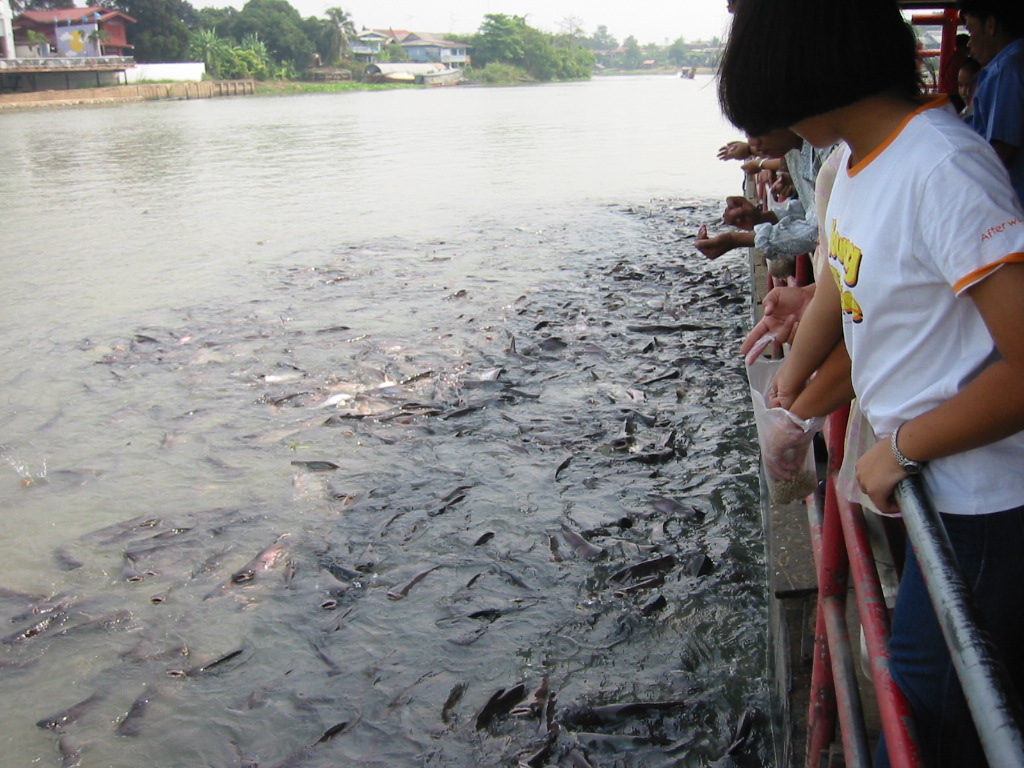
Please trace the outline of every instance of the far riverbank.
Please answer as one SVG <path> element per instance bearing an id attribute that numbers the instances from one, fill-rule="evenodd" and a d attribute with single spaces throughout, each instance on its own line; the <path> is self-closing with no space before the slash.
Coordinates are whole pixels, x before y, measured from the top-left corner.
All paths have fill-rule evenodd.
<path id="1" fill-rule="evenodd" d="M 0 93 L 0 112 L 30 109 L 132 103 L 155 100 L 179 100 L 247 95 L 266 96 L 421 88 L 426 86 L 407 84 L 383 84 L 352 81 L 328 83 L 280 80 L 268 81 L 242 80 L 209 80 L 198 82 L 145 82 L 136 84 L 76 89 L 36 91 L 12 93 Z M 594 77 L 641 75 L 665 75 L 675 73 L 675 68 L 661 70 L 628 71 L 624 70 L 608 70 L 595 73 Z M 478 81 L 466 81 L 464 85 L 484 85 Z M 696 74 L 711 74 L 710 70 L 698 69 Z M 516 82 L 520 86 L 529 82 Z"/>
<path id="2" fill-rule="evenodd" d="M 0 94 L 0 111 L 141 102 L 155 100 L 177 100 L 248 95 L 288 95 L 293 94 L 375 90 L 416 87 L 402 84 L 375 84 L 355 82 L 331 83 L 313 83 L 292 81 L 216 80 L 196 82 L 163 82 L 76 89 L 38 91 Z"/>

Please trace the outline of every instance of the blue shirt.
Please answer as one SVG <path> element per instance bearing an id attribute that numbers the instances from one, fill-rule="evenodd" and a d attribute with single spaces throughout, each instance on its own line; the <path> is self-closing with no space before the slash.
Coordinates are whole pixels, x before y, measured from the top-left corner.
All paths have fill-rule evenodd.
<path id="1" fill-rule="evenodd" d="M 979 74 L 970 123 L 977 132 L 990 142 L 997 139 L 1018 149 L 1009 170 L 1012 184 L 1019 198 L 1024 202 L 1024 39 L 1017 39 L 1002 49 L 982 70 Z"/>

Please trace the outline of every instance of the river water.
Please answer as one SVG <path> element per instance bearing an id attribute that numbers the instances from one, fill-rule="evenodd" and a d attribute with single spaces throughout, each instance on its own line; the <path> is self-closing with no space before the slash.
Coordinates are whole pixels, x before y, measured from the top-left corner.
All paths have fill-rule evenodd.
<path id="1" fill-rule="evenodd" d="M 162 103 L 0 115 L 1 334 L 5 352 L 0 403 L 0 751 L 5 765 L 168 766 L 765 765 L 771 752 L 765 710 L 764 585 L 754 443 L 737 344 L 747 323 L 747 272 L 739 255 L 707 264 L 691 248 L 695 227 L 716 217 L 721 197 L 738 189 L 738 169 L 714 159 L 715 148 L 735 134 L 719 118 L 712 80 L 649 76 L 509 89 L 460 88 Z"/>

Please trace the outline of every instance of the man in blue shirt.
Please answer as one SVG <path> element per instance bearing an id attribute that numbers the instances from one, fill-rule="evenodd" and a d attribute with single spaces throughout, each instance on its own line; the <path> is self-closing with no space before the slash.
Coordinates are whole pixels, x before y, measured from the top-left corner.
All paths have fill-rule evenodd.
<path id="1" fill-rule="evenodd" d="M 984 67 L 978 77 L 970 123 L 975 130 L 989 141 L 1010 173 L 1011 181 L 1020 199 L 1024 202 L 1024 2 L 1020 0 L 960 0 L 958 4 L 970 37 L 970 53 Z"/>

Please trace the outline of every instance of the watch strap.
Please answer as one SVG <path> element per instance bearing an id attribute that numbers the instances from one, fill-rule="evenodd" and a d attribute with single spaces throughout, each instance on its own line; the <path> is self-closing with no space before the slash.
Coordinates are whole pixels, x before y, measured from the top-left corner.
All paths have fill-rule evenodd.
<path id="1" fill-rule="evenodd" d="M 912 460 L 903 454 L 898 445 L 898 435 L 903 425 L 901 424 L 892 434 L 890 440 L 890 446 L 892 453 L 900 467 L 909 475 L 919 474 L 923 470 L 924 463 L 919 461 Z"/>

